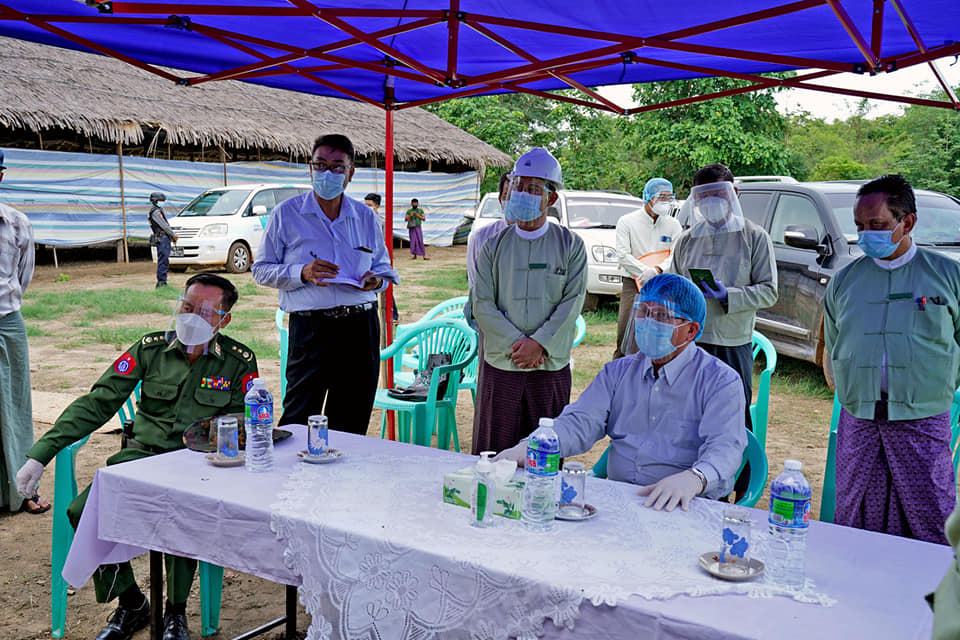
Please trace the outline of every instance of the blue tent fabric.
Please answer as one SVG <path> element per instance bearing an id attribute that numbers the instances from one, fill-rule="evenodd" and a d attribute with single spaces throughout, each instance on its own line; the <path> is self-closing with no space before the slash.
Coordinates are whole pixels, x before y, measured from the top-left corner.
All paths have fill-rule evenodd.
<path id="1" fill-rule="evenodd" d="M 712 23 L 789 6 L 777 0 L 742 0 L 735 2 L 688 0 L 678 3 L 595 0 L 589 3 L 553 3 L 549 5 L 531 0 L 461 0 L 459 12 L 456 76 L 446 85 L 448 25 L 445 21 L 382 38 L 405 75 L 394 80 L 393 96 L 399 103 L 451 95 L 488 84 L 476 81 L 491 73 L 489 92 L 513 91 L 518 87 L 537 90 L 569 88 L 561 79 L 547 75 L 503 86 L 496 81 L 509 70 L 526 68 L 532 60 L 547 61 L 594 50 L 609 65 L 571 72 L 569 77 L 587 86 L 682 79 L 704 75 L 691 70 L 657 66 L 650 61 L 664 61 L 711 70 L 752 74 L 812 67 L 852 70 L 866 61 L 833 9 L 823 0 L 804 0 L 788 5 L 800 9 L 733 26 L 703 27 Z M 202 34 L 204 27 L 222 31 L 264 56 L 274 57 L 351 39 L 346 32 L 316 17 L 291 15 L 301 10 L 285 0 L 179 1 L 164 3 L 163 13 L 147 14 L 128 13 L 151 4 L 150 0 L 115 2 L 119 15 L 103 14 L 74 0 L 7 0 L 6 5 L 25 14 L 46 14 L 49 24 L 144 62 L 207 74 L 259 62 L 261 58 Z M 426 0 L 357 0 L 331 8 L 315 1 L 320 11 L 381 10 L 419 12 L 408 17 L 365 17 L 329 15 L 329 21 L 368 34 L 431 18 L 441 21 L 449 3 Z M 960 11 L 955 0 L 902 0 L 902 5 L 927 48 L 945 55 L 960 52 Z M 349 68 L 315 72 L 316 77 L 382 104 L 385 98 L 385 76 L 377 69 Z M 882 59 L 918 52 L 918 47 L 891 4 L 886 2 L 880 52 Z M 0 16 L 0 34 L 70 48 L 83 47 L 32 22 Z M 281 73 L 248 79 L 268 86 L 344 98 L 344 93 L 297 74 Z M 329 55 L 346 64 L 380 64 L 390 55 L 365 43 L 330 50 Z M 874 0 L 846 0 L 839 4 L 868 44 L 871 37 Z M 207 14 L 190 8 L 201 4 L 207 7 L 261 7 L 286 11 L 287 15 L 273 17 Z M 469 26 L 472 20 L 527 53 L 524 58 Z M 724 50 L 738 50 L 797 58 L 789 60 L 748 60 Z M 296 70 L 329 64 L 331 59 L 305 57 L 288 62 Z M 502 24 L 501 18 L 545 24 L 543 29 L 524 28 L 517 24 Z M 440 83 L 405 65 L 403 61 L 438 72 Z M 103 17 L 103 23 L 70 22 L 72 16 Z M 159 24 L 124 24 L 128 18 L 151 18 Z M 170 5 L 183 5 L 181 18 L 170 20 Z M 721 49 L 688 50 L 690 44 Z M 567 29 L 584 30 L 574 34 L 561 32 Z M 628 61 L 617 57 L 629 52 Z"/>

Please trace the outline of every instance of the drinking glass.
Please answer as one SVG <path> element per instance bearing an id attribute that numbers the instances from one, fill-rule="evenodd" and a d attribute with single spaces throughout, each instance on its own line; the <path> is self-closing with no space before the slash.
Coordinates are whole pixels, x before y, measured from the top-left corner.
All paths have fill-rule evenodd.
<path id="1" fill-rule="evenodd" d="M 218 454 L 223 458 L 235 458 L 239 452 L 239 441 L 238 422 L 236 417 L 219 417 L 217 425 L 217 443 Z"/>
<path id="2" fill-rule="evenodd" d="M 723 512 L 721 550 L 719 556 L 719 568 L 722 573 L 733 575 L 744 575 L 749 574 L 751 534 L 751 513 L 749 509 L 731 506 L 724 508 Z"/>
<path id="3" fill-rule="evenodd" d="M 572 518 L 582 518 L 585 514 L 584 507 L 585 503 L 584 496 L 586 473 L 585 465 L 581 462 L 569 461 L 564 463 L 561 474 L 561 496 L 559 509 L 560 515 Z"/>
<path id="4" fill-rule="evenodd" d="M 324 454 L 329 446 L 328 431 L 328 420 L 326 416 L 322 415 L 313 415 L 308 417 L 308 453 L 312 456 L 318 456 Z"/>

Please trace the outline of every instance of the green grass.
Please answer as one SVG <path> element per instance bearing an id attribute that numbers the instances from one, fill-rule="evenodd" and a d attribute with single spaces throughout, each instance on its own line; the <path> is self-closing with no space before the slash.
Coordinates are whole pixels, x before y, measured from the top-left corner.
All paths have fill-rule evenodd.
<path id="1" fill-rule="evenodd" d="M 605 323 L 612 323 L 615 327 L 618 320 L 618 303 L 606 302 L 599 305 L 596 311 L 584 311 L 582 314 L 588 326 L 588 332 L 595 325 Z"/>
<path id="2" fill-rule="evenodd" d="M 444 299 L 468 294 L 468 283 L 465 269 L 458 266 L 429 272 L 430 275 L 417 278 L 417 283 L 434 289 L 438 289 L 445 293 Z"/>
<path id="3" fill-rule="evenodd" d="M 140 316 L 144 314 L 154 313 L 169 315 L 172 311 L 172 302 L 177 296 L 176 292 L 166 290 L 105 289 L 89 291 L 67 291 L 52 293 L 26 294 L 22 312 L 25 318 L 44 320 L 54 319 L 75 311 L 83 311 L 82 318 L 86 321 L 129 315 Z"/>
<path id="4" fill-rule="evenodd" d="M 777 366 L 771 379 L 771 392 L 785 393 L 823 399 L 832 399 L 833 395 L 826 383 L 821 367 L 805 361 L 778 355 Z M 754 377 L 754 389 L 758 382 L 759 369 L 755 366 Z"/>
<path id="5" fill-rule="evenodd" d="M 122 327 L 101 327 L 83 331 L 82 336 L 90 342 L 112 345 L 115 349 L 123 349 L 129 346 L 147 334 L 158 330 L 154 327 L 134 326 L 126 326 Z"/>
<path id="6" fill-rule="evenodd" d="M 26 335 L 29 337 L 37 337 L 49 335 L 46 331 L 36 326 L 32 325 L 26 325 Z"/>

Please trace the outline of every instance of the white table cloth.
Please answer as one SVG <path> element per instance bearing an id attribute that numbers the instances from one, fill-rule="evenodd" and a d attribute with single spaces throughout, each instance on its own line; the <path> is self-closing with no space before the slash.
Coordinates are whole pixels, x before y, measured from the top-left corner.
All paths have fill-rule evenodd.
<path id="1" fill-rule="evenodd" d="M 921 596 L 934 589 L 953 557 L 948 547 L 818 523 L 812 525 L 808 545 L 808 599 L 835 605 L 810 604 L 772 594 L 763 582 L 734 585 L 713 580 L 696 567 L 696 555 L 715 546 L 722 504 L 697 499 L 691 512 L 657 513 L 638 507 L 628 485 L 598 480 L 588 484 L 588 500 L 601 510 L 594 520 L 561 524 L 556 533 L 538 537 L 505 520 L 489 532 L 467 526 L 467 510 L 442 503 L 442 473 L 471 464 L 469 456 L 332 432 L 332 444 L 345 451 L 343 461 L 315 466 L 296 462 L 295 452 L 304 446 L 304 428 L 294 427 L 294 437 L 277 445 L 278 470 L 264 475 L 211 467 L 200 453 L 181 451 L 99 470 L 63 575 L 72 584 L 84 584 L 99 563 L 125 560 L 149 548 L 204 560 L 301 587 L 301 601 L 315 617 L 309 638 L 370 637 L 373 620 L 385 638 L 497 638 L 512 630 L 561 638 L 748 638 L 833 636 L 883 638 L 928 638 L 932 617 Z M 652 549 L 648 563 L 620 561 L 646 546 Z M 754 511 L 754 537 L 762 539 L 764 512 Z M 623 590 L 631 581 L 643 586 L 643 597 Z M 542 557 L 563 558 L 542 572 Z M 542 540 L 557 542 L 556 551 L 538 543 Z M 704 595 L 734 590 L 746 595 Z M 270 530 L 271 514 L 282 543 Z"/>

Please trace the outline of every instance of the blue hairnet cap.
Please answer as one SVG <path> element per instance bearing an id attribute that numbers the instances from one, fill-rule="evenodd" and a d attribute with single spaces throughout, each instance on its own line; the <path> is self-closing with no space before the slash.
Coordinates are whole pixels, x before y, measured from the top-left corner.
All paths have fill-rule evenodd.
<path id="1" fill-rule="evenodd" d="M 4 165 L 4 153 L 1 149 L 0 152 L 0 171 L 7 169 Z"/>
<path id="2" fill-rule="evenodd" d="M 676 274 L 660 274 L 647 281 L 637 296 L 635 303 L 646 302 L 658 303 L 670 308 L 675 314 L 698 323 L 700 327 L 695 339 L 699 339 L 702 334 L 706 310 L 705 299 L 702 292 L 688 279 Z"/>
<path id="3" fill-rule="evenodd" d="M 649 180 L 646 183 L 643 190 L 643 198 L 644 202 L 648 202 L 652 198 L 660 192 L 666 190 L 672 193 L 673 191 L 672 183 L 665 179 L 657 177 Z"/>

